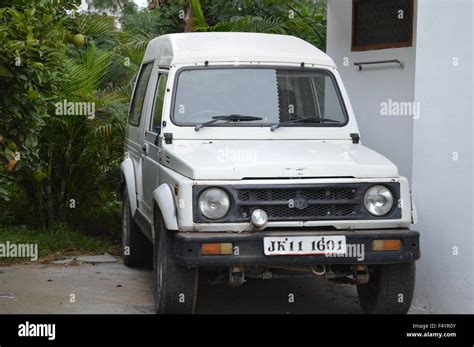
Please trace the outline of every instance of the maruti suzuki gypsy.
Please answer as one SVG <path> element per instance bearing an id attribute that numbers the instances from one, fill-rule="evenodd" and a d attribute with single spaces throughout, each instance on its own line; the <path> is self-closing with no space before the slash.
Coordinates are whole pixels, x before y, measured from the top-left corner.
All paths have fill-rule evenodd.
<path id="1" fill-rule="evenodd" d="M 294 275 L 323 277 L 332 282 L 356 285 L 362 309 L 367 313 L 407 313 L 412 299 L 415 277 L 415 261 L 420 257 L 418 232 L 408 229 L 416 219 L 407 178 L 401 176 L 393 163 L 362 144 L 355 116 L 335 64 L 331 58 L 307 42 L 293 36 L 247 33 L 179 33 L 160 36 L 149 42 L 135 85 L 127 124 L 124 159 L 121 164 L 123 209 L 123 253 L 126 266 L 140 266 L 153 257 L 155 309 L 157 313 L 193 313 L 196 302 L 199 270 L 212 267 L 215 274 L 233 286 L 241 285 L 249 278 L 269 279 Z"/>

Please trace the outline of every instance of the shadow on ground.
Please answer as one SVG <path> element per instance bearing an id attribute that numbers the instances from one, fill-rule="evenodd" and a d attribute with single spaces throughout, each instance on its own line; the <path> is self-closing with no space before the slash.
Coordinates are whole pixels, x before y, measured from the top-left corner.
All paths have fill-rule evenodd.
<path id="1" fill-rule="evenodd" d="M 61 264 L 31 264 L 0 267 L 0 314 L 19 314 L 92 313 L 111 313 L 126 314 L 153 313 L 152 272 L 148 269 L 129 269 L 120 262 L 109 263 Z M 355 289 L 349 286 L 335 286 L 320 278 L 259 280 L 250 278 L 242 287 L 231 288 L 222 283 L 212 284 L 208 275 L 201 273 L 196 313 L 207 314 L 288 314 L 343 314 L 361 313 Z"/>

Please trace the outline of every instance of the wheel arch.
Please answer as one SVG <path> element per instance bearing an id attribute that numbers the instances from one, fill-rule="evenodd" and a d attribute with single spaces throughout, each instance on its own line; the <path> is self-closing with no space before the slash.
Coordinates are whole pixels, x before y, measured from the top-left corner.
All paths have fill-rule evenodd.
<path id="1" fill-rule="evenodd" d="M 156 209 L 158 209 L 162 216 L 166 227 L 169 230 L 178 230 L 177 211 L 174 197 L 171 189 L 169 185 L 165 183 L 163 183 L 155 189 L 152 195 L 154 208 L 153 209 L 153 218 L 155 217 Z"/>
<path id="2" fill-rule="evenodd" d="M 130 204 L 131 214 L 133 218 L 137 209 L 136 187 L 135 180 L 135 174 L 132 159 L 127 158 L 121 163 L 120 167 L 122 178 L 120 189 L 121 198 L 123 195 L 124 189 L 127 189 Z"/>

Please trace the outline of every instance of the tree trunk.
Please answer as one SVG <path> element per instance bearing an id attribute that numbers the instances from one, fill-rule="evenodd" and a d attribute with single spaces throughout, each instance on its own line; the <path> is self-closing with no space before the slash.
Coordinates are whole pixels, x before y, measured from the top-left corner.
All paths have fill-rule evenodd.
<path id="1" fill-rule="evenodd" d="M 153 10 L 157 7 L 158 3 L 158 0 L 152 0 L 150 3 L 148 8 L 150 9 L 148 10 Z M 160 5 L 161 7 L 161 4 Z"/>
<path id="2" fill-rule="evenodd" d="M 116 2 L 122 13 L 123 13 L 124 9 L 123 5 L 121 4 L 121 0 L 117 0 Z"/>
<path id="3" fill-rule="evenodd" d="M 193 9 L 191 5 L 191 2 L 189 2 L 185 18 L 184 20 L 185 22 L 184 32 L 191 32 L 195 31 L 195 24 L 193 19 L 194 15 Z"/>
<path id="4" fill-rule="evenodd" d="M 47 222 L 46 224 L 49 231 L 51 231 L 52 225 L 54 224 L 53 219 L 54 221 L 53 200 L 52 193 L 51 180 L 48 178 L 46 181 L 46 198 L 47 218 Z"/>

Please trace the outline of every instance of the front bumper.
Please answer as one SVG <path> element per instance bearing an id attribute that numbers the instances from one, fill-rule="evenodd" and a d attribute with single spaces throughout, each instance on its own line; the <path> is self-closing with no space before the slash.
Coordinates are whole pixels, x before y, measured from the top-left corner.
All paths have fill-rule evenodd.
<path id="1" fill-rule="evenodd" d="M 381 264 L 411 262 L 420 258 L 419 237 L 419 232 L 403 229 L 381 229 L 379 230 L 361 230 L 301 231 L 287 231 L 283 230 L 248 233 L 205 233 L 197 232 L 189 233 L 177 232 L 175 236 L 175 249 L 177 260 L 181 265 L 190 266 L 280 266 L 323 264 L 327 265 L 334 264 Z M 276 255 L 268 256 L 264 254 L 263 237 L 294 236 L 319 236 L 321 235 L 346 235 L 346 244 L 357 245 L 363 245 L 363 257 L 359 256 L 350 257 L 346 256 L 304 255 Z M 239 255 L 201 255 L 201 243 L 231 243 L 239 248 Z M 372 240 L 401 239 L 401 251 L 372 251 Z"/>

